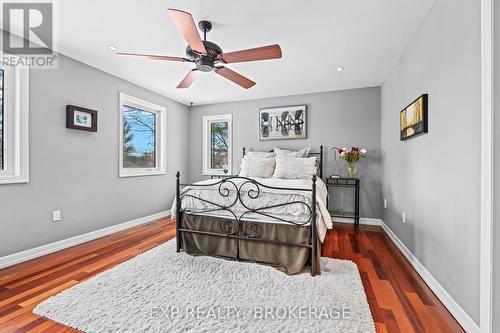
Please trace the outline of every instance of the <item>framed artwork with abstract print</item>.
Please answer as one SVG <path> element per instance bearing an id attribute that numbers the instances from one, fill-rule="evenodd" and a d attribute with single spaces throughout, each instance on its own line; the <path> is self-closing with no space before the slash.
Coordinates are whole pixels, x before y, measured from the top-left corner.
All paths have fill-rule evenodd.
<path id="1" fill-rule="evenodd" d="M 306 105 L 299 105 L 295 106 L 291 106 L 270 108 L 259 109 L 259 141 L 273 140 L 294 139 L 306 139 Z"/>
<path id="2" fill-rule="evenodd" d="M 423 94 L 403 110 L 400 113 L 400 140 L 403 141 L 423 134 L 428 132 L 428 94 Z"/>
<path id="3" fill-rule="evenodd" d="M 97 132 L 97 111 L 84 108 L 72 105 L 67 105 L 66 110 L 66 127 L 70 129 L 85 130 L 83 131 Z"/>

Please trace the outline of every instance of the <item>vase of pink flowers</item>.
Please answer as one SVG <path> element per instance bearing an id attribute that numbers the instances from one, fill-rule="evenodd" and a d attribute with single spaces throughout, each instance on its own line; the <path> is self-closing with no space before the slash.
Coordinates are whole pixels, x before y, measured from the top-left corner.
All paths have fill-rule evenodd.
<path id="1" fill-rule="evenodd" d="M 360 158 L 366 158 L 367 149 L 356 147 L 352 147 L 348 149 L 344 147 L 342 148 L 336 147 L 332 149 L 334 149 L 339 153 L 339 157 L 344 160 L 348 163 L 348 178 L 356 178 L 356 167 L 355 169 L 356 164 Z"/>

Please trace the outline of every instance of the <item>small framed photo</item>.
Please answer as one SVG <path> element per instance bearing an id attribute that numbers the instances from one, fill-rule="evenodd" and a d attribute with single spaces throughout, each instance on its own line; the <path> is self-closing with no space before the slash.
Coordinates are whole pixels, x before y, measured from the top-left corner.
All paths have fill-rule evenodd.
<path id="1" fill-rule="evenodd" d="M 66 128 L 88 131 L 93 132 L 97 132 L 97 111 L 84 108 L 72 105 L 67 105 L 66 110 Z"/>

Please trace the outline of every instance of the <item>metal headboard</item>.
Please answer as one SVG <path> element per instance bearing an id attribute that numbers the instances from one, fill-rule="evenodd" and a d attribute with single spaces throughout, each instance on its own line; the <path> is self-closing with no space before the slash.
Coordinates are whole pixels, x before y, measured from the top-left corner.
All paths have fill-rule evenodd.
<path id="1" fill-rule="evenodd" d="M 316 165 L 317 171 L 318 169 L 319 178 L 323 179 L 323 145 L 320 145 L 320 151 L 318 152 L 309 152 L 308 156 L 318 156 L 317 158 Z M 243 147 L 243 156 L 247 155 L 246 154 L 246 149 L 247 148 Z M 272 149 L 271 151 L 268 152 L 272 152 Z"/>

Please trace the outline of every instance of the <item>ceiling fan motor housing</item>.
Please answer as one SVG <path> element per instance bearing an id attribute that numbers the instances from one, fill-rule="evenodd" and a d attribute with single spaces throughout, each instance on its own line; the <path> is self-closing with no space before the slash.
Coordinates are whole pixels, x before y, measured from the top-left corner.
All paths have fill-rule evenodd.
<path id="1" fill-rule="evenodd" d="M 223 53 L 222 49 L 216 44 L 212 42 L 204 40 L 206 41 L 202 41 L 207 52 L 207 55 L 201 55 L 193 51 L 190 46 L 187 46 L 186 51 L 186 55 L 190 60 L 194 61 L 196 65 L 198 70 L 205 72 L 209 72 L 213 70 L 215 66 L 215 62 L 219 55 Z"/>

